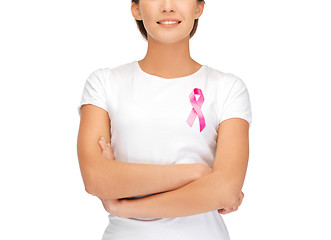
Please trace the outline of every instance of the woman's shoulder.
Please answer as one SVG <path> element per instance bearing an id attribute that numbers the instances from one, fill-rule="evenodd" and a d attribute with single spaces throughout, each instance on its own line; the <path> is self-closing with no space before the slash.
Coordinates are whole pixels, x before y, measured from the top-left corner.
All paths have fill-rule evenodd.
<path id="1" fill-rule="evenodd" d="M 104 70 L 113 71 L 125 71 L 133 67 L 134 61 L 132 61 L 130 62 L 117 64 L 112 66 L 107 66 L 103 68 Z"/>
<path id="2" fill-rule="evenodd" d="M 100 67 L 99 70 L 103 71 L 105 73 L 125 73 L 131 70 L 133 66 L 134 61 L 131 62 L 118 64 L 113 66 L 108 66 Z"/>
<path id="3" fill-rule="evenodd" d="M 238 76 L 231 72 L 228 72 L 215 67 L 208 66 L 208 71 L 207 73 L 209 78 L 215 79 L 217 81 L 222 85 L 231 85 L 236 81 L 238 81 L 238 79 L 242 81 Z"/>
<path id="4" fill-rule="evenodd" d="M 104 66 L 94 70 L 93 73 L 98 73 L 103 76 L 104 79 L 107 79 L 108 82 L 111 79 L 122 78 L 124 77 L 125 78 L 129 76 L 132 72 L 134 65 L 133 66 L 134 61 L 126 63 L 125 63 L 114 65 L 116 66 Z"/>

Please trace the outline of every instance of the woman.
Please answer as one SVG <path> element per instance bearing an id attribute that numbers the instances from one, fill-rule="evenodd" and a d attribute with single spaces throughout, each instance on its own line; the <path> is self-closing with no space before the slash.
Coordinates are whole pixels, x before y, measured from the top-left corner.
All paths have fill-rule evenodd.
<path id="1" fill-rule="evenodd" d="M 101 68 L 94 71 L 88 78 L 85 84 L 81 101 L 78 109 L 81 117 L 77 148 L 81 172 L 87 192 L 100 198 L 104 207 L 109 213 L 109 224 L 104 233 L 103 240 L 147 240 L 164 239 L 197 240 L 206 239 L 211 240 L 230 239 L 226 226 L 220 213 L 224 214 L 237 210 L 243 199 L 242 188 L 248 163 L 249 149 L 248 133 L 252 118 L 248 91 L 243 81 L 232 73 L 226 73 L 198 63 L 190 57 L 189 40 L 194 34 L 204 7 L 204 1 L 194 0 L 132 0 L 131 11 L 143 36 L 148 42 L 148 50 L 144 59 L 120 65 L 114 68 Z"/>

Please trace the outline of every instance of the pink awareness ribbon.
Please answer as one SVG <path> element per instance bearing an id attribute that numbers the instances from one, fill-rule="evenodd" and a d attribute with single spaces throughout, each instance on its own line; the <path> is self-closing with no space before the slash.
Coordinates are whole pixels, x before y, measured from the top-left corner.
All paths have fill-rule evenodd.
<path id="1" fill-rule="evenodd" d="M 189 97 L 191 104 L 193 107 L 188 118 L 186 122 L 188 123 L 191 128 L 196 117 L 197 116 L 198 116 L 200 125 L 200 133 L 205 127 L 205 119 L 201 110 L 201 107 L 204 101 L 204 97 L 200 88 L 194 88 Z M 198 100 L 196 100 L 195 95 L 195 94 L 199 94 L 200 96 Z"/>

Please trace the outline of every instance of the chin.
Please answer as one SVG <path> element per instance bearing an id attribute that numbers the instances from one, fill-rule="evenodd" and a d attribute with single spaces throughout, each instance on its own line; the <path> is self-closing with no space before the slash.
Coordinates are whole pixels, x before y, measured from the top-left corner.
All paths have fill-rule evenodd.
<path id="1" fill-rule="evenodd" d="M 189 38 L 189 33 L 186 35 L 179 36 L 173 35 L 174 36 L 169 35 L 165 36 L 161 36 L 164 34 L 161 34 L 156 38 L 155 39 L 160 42 L 170 44 L 182 41 L 186 39 L 188 36 Z"/>

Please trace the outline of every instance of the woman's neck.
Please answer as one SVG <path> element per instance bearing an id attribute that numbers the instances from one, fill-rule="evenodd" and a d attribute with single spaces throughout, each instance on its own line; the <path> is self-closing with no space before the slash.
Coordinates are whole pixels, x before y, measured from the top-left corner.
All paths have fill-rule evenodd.
<path id="1" fill-rule="evenodd" d="M 157 41 L 151 37 L 148 41 L 148 47 L 146 55 L 143 59 L 138 62 L 142 70 L 150 74 L 158 76 L 165 78 L 176 78 L 185 76 L 190 75 L 200 69 L 202 65 L 193 60 L 190 55 L 189 44 L 189 37 L 177 42 L 172 43 L 168 43 Z"/>

